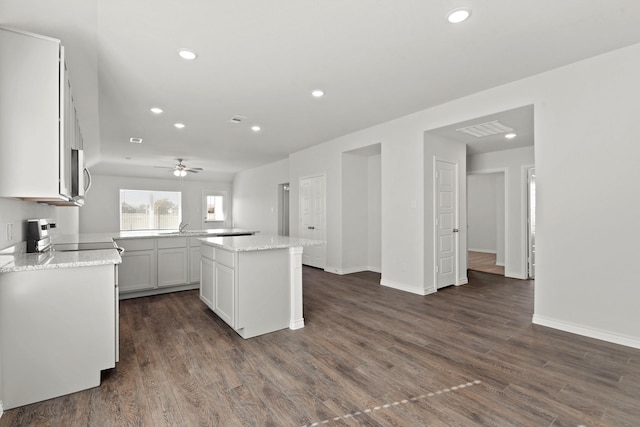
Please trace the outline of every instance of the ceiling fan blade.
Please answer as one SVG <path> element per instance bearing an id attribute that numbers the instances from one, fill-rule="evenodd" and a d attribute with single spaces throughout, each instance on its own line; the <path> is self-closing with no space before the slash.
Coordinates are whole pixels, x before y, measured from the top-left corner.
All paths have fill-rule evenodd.
<path id="1" fill-rule="evenodd" d="M 189 168 L 185 168 L 184 170 L 191 173 L 197 173 L 203 169 L 200 168 L 193 168 L 195 169 Z"/>

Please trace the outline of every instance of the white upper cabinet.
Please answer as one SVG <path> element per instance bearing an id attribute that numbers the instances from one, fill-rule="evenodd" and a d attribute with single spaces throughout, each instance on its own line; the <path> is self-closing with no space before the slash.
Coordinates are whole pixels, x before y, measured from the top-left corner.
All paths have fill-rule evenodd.
<path id="1" fill-rule="evenodd" d="M 69 77 L 64 58 L 64 50 L 59 40 L 34 34 L 0 28 L 0 157 L 4 164 L 0 171 L 0 196 L 45 202 L 65 202 L 72 198 L 72 149 L 82 149 L 82 139 L 73 102 Z"/>

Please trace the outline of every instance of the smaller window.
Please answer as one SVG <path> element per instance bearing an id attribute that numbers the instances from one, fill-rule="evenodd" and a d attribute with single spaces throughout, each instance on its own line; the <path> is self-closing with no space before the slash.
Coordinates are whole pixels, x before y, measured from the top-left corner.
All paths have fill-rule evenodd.
<path id="1" fill-rule="evenodd" d="M 205 221 L 225 221 L 224 208 L 224 196 L 220 195 L 206 195 L 206 214 Z"/>

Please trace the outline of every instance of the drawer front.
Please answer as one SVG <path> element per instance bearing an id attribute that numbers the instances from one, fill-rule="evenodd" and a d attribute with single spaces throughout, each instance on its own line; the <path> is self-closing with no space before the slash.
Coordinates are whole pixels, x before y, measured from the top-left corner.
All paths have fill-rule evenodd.
<path id="1" fill-rule="evenodd" d="M 162 237 L 164 238 L 159 238 L 157 243 L 158 245 L 158 249 L 173 248 L 183 248 L 187 246 L 187 237 Z"/>
<path id="2" fill-rule="evenodd" d="M 201 245 L 200 248 L 200 252 L 202 256 L 207 258 L 211 260 L 215 260 L 216 254 L 215 248 L 211 246 L 205 245 Z"/>
<path id="3" fill-rule="evenodd" d="M 117 245 L 125 249 L 125 251 L 151 250 L 155 249 L 155 239 L 149 238 L 151 239 L 126 239 L 116 240 Z"/>
<path id="4" fill-rule="evenodd" d="M 217 263 L 227 266 L 231 268 L 235 268 L 235 259 L 234 252 L 219 249 L 219 250 L 216 251 L 216 257 L 215 259 Z"/>

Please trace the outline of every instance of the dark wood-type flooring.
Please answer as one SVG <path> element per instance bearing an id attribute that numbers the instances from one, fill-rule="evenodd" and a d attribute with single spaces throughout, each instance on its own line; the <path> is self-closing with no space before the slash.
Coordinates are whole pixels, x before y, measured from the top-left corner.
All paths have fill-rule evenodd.
<path id="1" fill-rule="evenodd" d="M 469 285 L 446 288 L 425 298 L 379 286 L 379 274 L 363 273 L 339 276 L 304 267 L 304 309 L 306 328 L 296 331 L 284 330 L 244 341 L 200 302 L 196 290 L 121 301 L 121 360 L 115 369 L 105 372 L 101 387 L 4 412 L 0 426 L 168 426 L 304 426 L 308 425 L 425 426 L 601 426 L 640 426 L 640 351 L 531 324 L 534 282 L 513 280 L 486 273 L 469 272 Z"/>
<path id="2" fill-rule="evenodd" d="M 496 265 L 496 254 L 486 253 L 480 252 L 468 251 L 468 269 L 477 271 L 490 273 L 497 274 L 504 276 L 505 275 L 504 266 L 500 266 Z"/>

